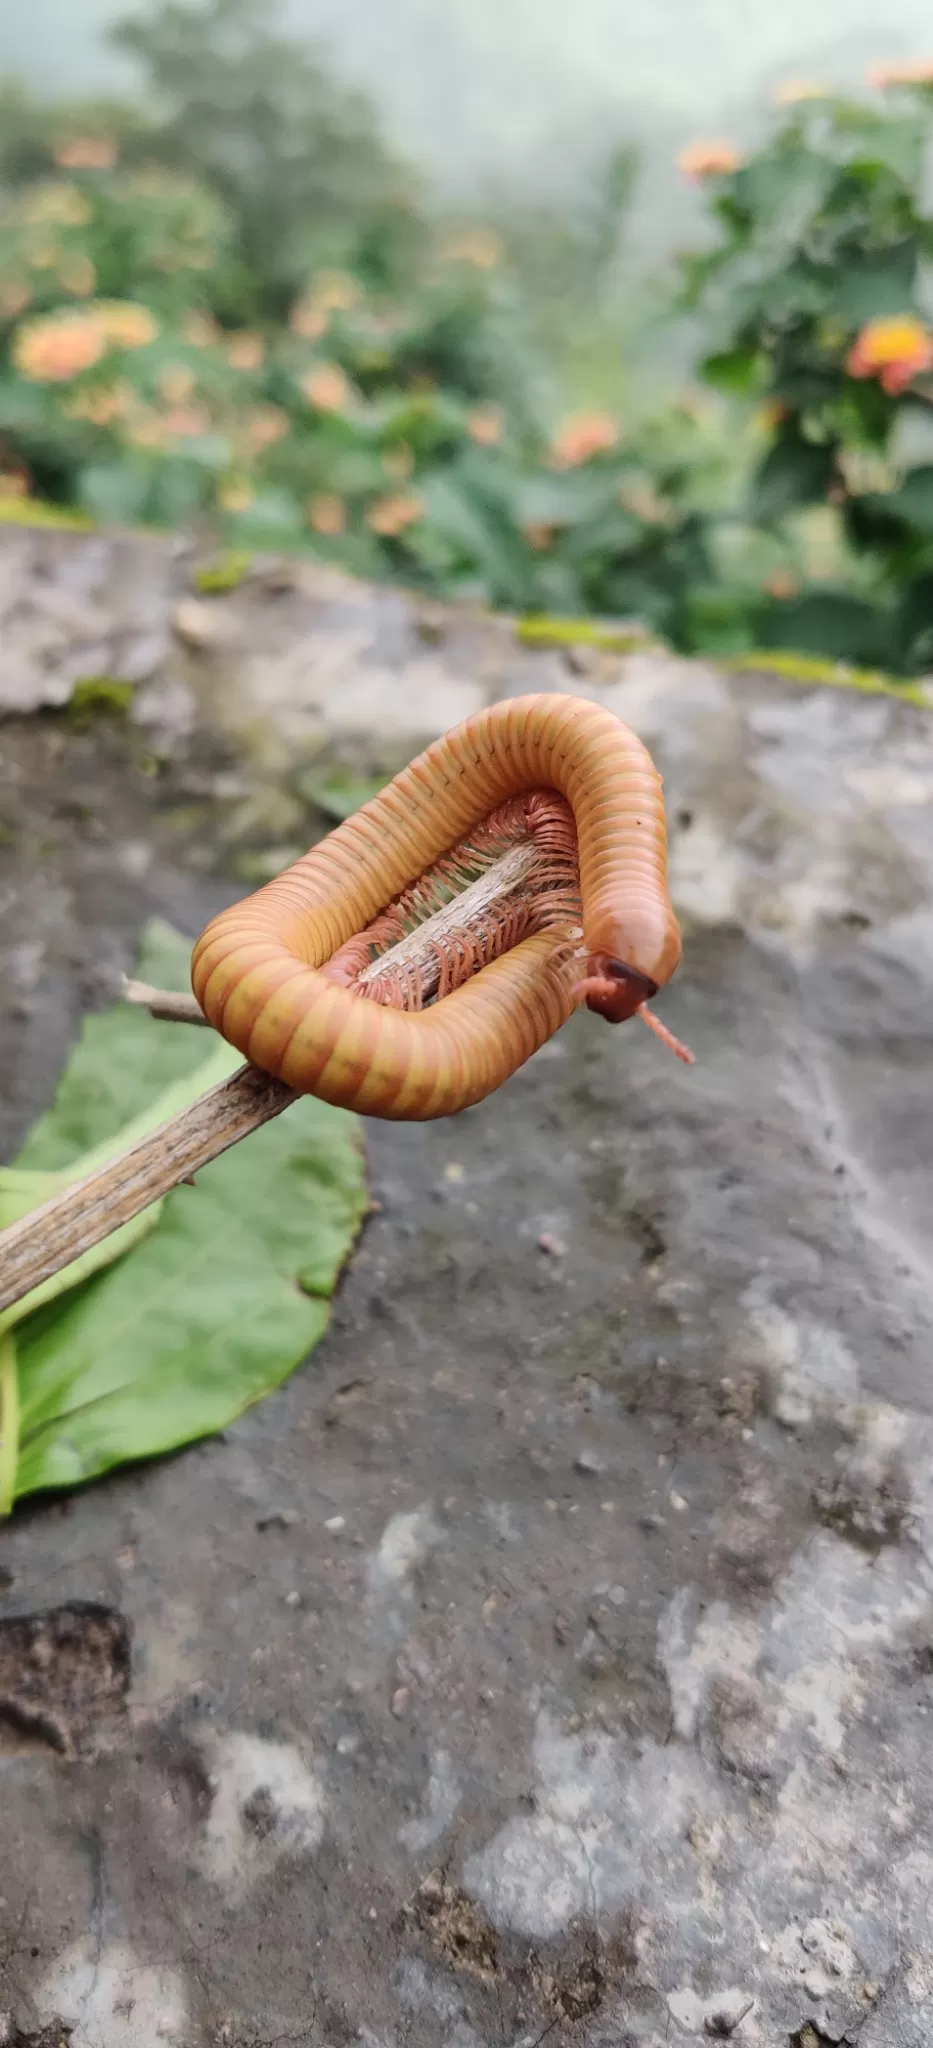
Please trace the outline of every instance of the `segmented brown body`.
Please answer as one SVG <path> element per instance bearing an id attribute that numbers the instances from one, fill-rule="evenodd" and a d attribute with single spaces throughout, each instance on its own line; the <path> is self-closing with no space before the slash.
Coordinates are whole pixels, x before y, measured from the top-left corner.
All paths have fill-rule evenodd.
<path id="1" fill-rule="evenodd" d="M 468 720 L 428 748 L 378 795 L 286 872 L 212 921 L 193 949 L 192 986 L 211 1024 L 254 1063 L 299 1090 L 376 1117 L 417 1120 L 452 1114 L 490 1094 L 560 1027 L 582 995 L 613 1022 L 629 1015 L 675 971 L 681 942 L 667 891 L 665 821 L 660 778 L 642 742 L 610 711 L 561 694 L 508 700 Z M 576 833 L 583 931 L 583 962 L 573 969 L 568 932 L 551 917 L 426 1010 L 395 1007 L 391 990 L 379 1002 L 347 985 L 363 959 L 354 942 L 398 898 L 511 797 L 554 790 L 569 804 Z"/>

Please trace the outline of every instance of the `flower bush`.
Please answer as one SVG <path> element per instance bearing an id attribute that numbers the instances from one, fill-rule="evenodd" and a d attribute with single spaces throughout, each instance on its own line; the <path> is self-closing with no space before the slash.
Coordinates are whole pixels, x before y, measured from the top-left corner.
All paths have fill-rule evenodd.
<path id="1" fill-rule="evenodd" d="M 594 613 L 637 621 L 686 649 L 793 648 L 907 672 L 933 665 L 933 223 L 923 180 L 933 128 L 933 62 L 888 66 L 874 73 L 877 98 L 859 103 L 828 96 L 809 78 L 777 87 L 772 133 L 757 150 L 701 140 L 680 153 L 681 173 L 700 188 L 714 235 L 685 265 L 680 300 L 711 338 L 696 390 L 648 421 L 619 417 L 616 408 L 555 403 L 553 364 L 535 354 L 508 235 L 483 221 L 434 222 L 356 109 L 336 114 L 316 70 L 281 37 L 255 29 L 255 0 L 204 0 L 200 10 L 164 8 L 119 35 L 150 64 L 166 117 L 84 115 L 70 131 L 59 108 L 30 142 L 19 101 L 0 194 L 0 497 L 42 497 L 108 521 L 198 525 L 235 549 L 306 546 L 355 572 L 530 613 Z M 622 151 L 581 245 L 580 280 L 594 277 L 611 246 L 632 165 Z M 326 185 L 330 157 L 340 163 L 340 192 Z"/>
<path id="2" fill-rule="evenodd" d="M 310 546 L 351 569 L 521 609 L 633 609 L 657 630 L 680 634 L 684 575 L 706 572 L 701 522 L 690 503 L 684 449 L 660 470 L 645 436 L 623 439 L 619 423 L 604 412 L 575 413 L 551 427 L 516 336 L 512 291 L 497 235 L 484 225 L 436 232 L 423 222 L 421 267 L 406 295 L 375 290 L 358 274 L 327 264 L 302 277 L 282 320 L 231 325 L 237 257 L 236 219 L 218 196 L 194 179 L 157 168 L 121 168 L 106 136 L 83 135 L 57 144 L 56 174 L 6 191 L 0 207 L 0 491 L 32 492 L 118 522 L 206 521 L 231 546 Z"/>
<path id="3" fill-rule="evenodd" d="M 812 85 L 784 105 L 784 117 L 772 138 L 742 165 L 717 178 L 710 205 L 718 242 L 687 265 L 687 303 L 711 325 L 718 344 L 704 364 L 708 381 L 756 410 L 763 443 L 743 517 L 785 552 L 780 585 L 722 578 L 720 618 L 733 643 L 793 646 L 909 672 L 933 665 L 933 230 L 925 173 L 933 128 L 933 61 L 876 68 L 871 81 L 884 97 L 859 103 L 818 94 Z M 813 535 L 818 534 L 823 565 L 814 567 Z"/>

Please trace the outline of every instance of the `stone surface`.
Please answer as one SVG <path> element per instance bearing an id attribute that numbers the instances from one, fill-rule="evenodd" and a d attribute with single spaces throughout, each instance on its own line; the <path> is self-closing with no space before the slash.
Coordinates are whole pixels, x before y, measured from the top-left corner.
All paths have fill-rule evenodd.
<path id="1" fill-rule="evenodd" d="M 187 723 L 75 725 L 60 713 L 4 726 L 0 1111 L 6 1156 L 49 1093 L 82 1009 L 110 998 L 146 914 L 157 908 L 191 932 L 239 887 L 229 872 L 244 842 L 309 836 L 292 771 L 328 747 L 368 773 L 479 696 L 561 686 L 604 697 L 645 736 L 665 773 L 685 963 L 658 1009 L 698 1054 L 688 1072 L 645 1033 L 579 1017 L 492 1101 L 448 1124 L 368 1129 L 375 1214 L 342 1286 L 330 1336 L 290 1383 L 218 1440 L 59 1502 L 36 1503 L 0 1532 L 3 1617 L 95 1601 L 131 1626 L 131 1689 L 121 1711 L 69 1755 L 39 1727 L 0 1729 L 0 2011 L 13 2041 L 71 2031 L 72 2048 L 203 2048 L 289 2041 L 319 2048 L 516 2048 L 541 2042 L 646 2048 L 732 2039 L 742 2048 L 821 2042 L 924 2048 L 933 2040 L 933 1257 L 933 722 L 908 706 L 642 655 L 601 659 L 581 678 L 563 655 L 519 651 L 507 624 L 454 619 L 421 638 L 417 603 L 328 583 L 311 597 L 304 569 L 219 600 L 233 621 L 203 653 L 182 646 L 145 686 L 189 690 Z M 186 597 L 181 566 L 164 575 L 167 617 Z"/>

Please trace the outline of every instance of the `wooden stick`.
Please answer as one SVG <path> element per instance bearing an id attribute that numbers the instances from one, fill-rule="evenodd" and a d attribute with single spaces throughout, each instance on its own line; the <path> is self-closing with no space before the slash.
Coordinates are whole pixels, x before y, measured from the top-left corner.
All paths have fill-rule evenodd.
<path id="1" fill-rule="evenodd" d="M 148 1009 L 153 1017 L 163 1021 L 182 1022 L 210 1029 L 207 1019 L 193 994 L 162 990 L 139 980 L 124 978 L 121 992 L 124 1000 Z"/>
<path id="2" fill-rule="evenodd" d="M 160 1198 L 195 1175 L 199 1169 L 290 1105 L 297 1098 L 291 1088 L 247 1064 L 133 1147 L 33 1211 L 0 1234 L 0 1313 Z"/>
<path id="3" fill-rule="evenodd" d="M 191 1179 L 201 1168 L 297 1100 L 295 1091 L 248 1063 L 122 1155 L 36 1209 L 0 1235 L 0 1313 L 174 1188 Z M 521 887 L 534 887 L 534 869 L 540 857 L 530 839 L 509 850 L 455 899 L 384 955 L 361 978 L 399 962 L 421 964 L 425 996 L 437 987 L 436 941 L 451 930 L 483 921 L 495 907 Z M 137 982 L 126 982 L 123 991 L 128 1000 L 146 1005 L 157 1018 L 207 1025 L 193 996 L 161 991 Z"/>

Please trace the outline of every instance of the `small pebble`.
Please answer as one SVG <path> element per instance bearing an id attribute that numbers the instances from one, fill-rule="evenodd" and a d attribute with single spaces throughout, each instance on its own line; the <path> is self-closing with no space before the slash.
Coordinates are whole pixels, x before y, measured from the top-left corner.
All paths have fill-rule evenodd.
<path id="1" fill-rule="evenodd" d="M 336 1515 L 326 1519 L 324 1526 L 327 1531 L 333 1533 L 338 1533 L 344 1529 L 346 1525 L 344 1516 Z"/>
<path id="2" fill-rule="evenodd" d="M 683 1512 L 687 1509 L 689 1504 L 686 1498 L 677 1492 L 672 1492 L 669 1497 L 671 1507 L 677 1512 Z"/>
<path id="3" fill-rule="evenodd" d="M 262 1532 L 272 1528 L 289 1528 L 295 1526 L 299 1521 L 299 1514 L 295 1509 L 275 1507 L 256 1517 L 255 1526 L 258 1531 Z"/>
<path id="4" fill-rule="evenodd" d="M 410 1690 L 404 1686 L 400 1686 L 393 1694 L 391 1702 L 391 1712 L 395 1718 L 402 1718 L 407 1710 L 410 1699 Z"/>
<path id="5" fill-rule="evenodd" d="M 287 1607 L 294 1608 L 300 1607 L 302 1603 L 302 1596 L 300 1592 L 296 1590 L 290 1590 L 284 1597 L 284 1603 Z"/>
<path id="6" fill-rule="evenodd" d="M 586 1449 L 578 1454 L 574 1461 L 574 1469 L 583 1475 L 597 1476 L 606 1470 L 605 1460 L 601 1459 L 594 1451 Z"/>
<path id="7" fill-rule="evenodd" d="M 545 1254 L 556 1258 L 563 1257 L 567 1251 L 567 1245 L 561 1240 L 549 1232 L 544 1231 L 540 1234 L 537 1241 L 538 1249 Z"/>

